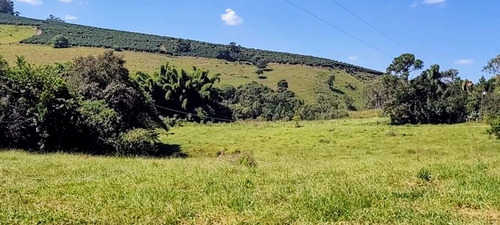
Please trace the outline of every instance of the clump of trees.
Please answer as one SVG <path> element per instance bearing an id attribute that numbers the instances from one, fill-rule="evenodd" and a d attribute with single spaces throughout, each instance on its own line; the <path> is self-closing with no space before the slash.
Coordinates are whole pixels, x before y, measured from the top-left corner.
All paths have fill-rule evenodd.
<path id="1" fill-rule="evenodd" d="M 453 69 L 442 71 L 438 65 L 433 65 L 416 76 L 411 76 L 424 68 L 423 62 L 410 54 L 404 54 L 394 60 L 387 70 L 387 74 L 373 81 L 364 91 L 367 98 L 367 107 L 372 108 L 383 109 L 386 115 L 390 116 L 392 124 L 419 124 L 458 123 L 473 120 L 485 119 L 490 122 L 492 126 L 491 133 L 498 134 L 498 120 L 500 113 L 500 99 L 499 95 L 500 79 L 499 71 L 500 55 L 490 61 L 483 71 L 495 75 L 489 81 L 483 77 L 476 86 L 470 81 L 461 79 L 458 75 L 458 71 Z"/>
<path id="2" fill-rule="evenodd" d="M 226 106 L 222 104 L 222 97 L 219 88 L 214 87 L 216 83 L 220 82 L 219 73 L 209 77 L 209 72 L 197 69 L 193 66 L 193 71 L 190 75 L 184 70 L 178 70 L 168 65 L 159 67 L 159 71 L 151 75 L 143 73 L 136 73 L 136 80 L 152 97 L 160 111 L 162 116 L 167 117 L 184 119 L 189 121 L 204 122 L 213 121 L 211 122 L 231 121 L 232 117 L 231 110 Z"/>
<path id="3" fill-rule="evenodd" d="M 3 13 L 16 16 L 19 16 L 20 13 L 16 11 L 15 12 L 14 3 L 12 0 L 0 0 L 0 13 Z"/>
<path id="4" fill-rule="evenodd" d="M 0 146 L 4 147 L 28 149 L 45 152 L 50 151 L 58 151 L 81 152 L 97 154 L 151 155 L 159 152 L 159 144 L 152 132 L 156 128 L 167 128 L 161 121 L 152 101 L 144 90 L 136 83 L 131 80 L 122 59 L 111 52 L 95 57 L 79 58 L 69 65 L 34 66 L 28 63 L 22 58 L 18 58 L 16 65 L 11 68 L 4 60 L 0 60 Z M 128 146 L 146 146 L 144 149 L 136 148 L 132 152 Z M 144 143 L 150 143 L 147 147 Z"/>
<path id="5" fill-rule="evenodd" d="M 302 101 L 297 98 L 294 92 L 288 90 L 288 84 L 285 80 L 281 80 L 278 84 L 277 89 L 275 90 L 256 82 L 243 85 L 233 90 L 229 89 L 228 90 L 235 93 L 226 95 L 225 104 L 229 106 L 233 112 L 233 117 L 236 119 L 254 119 L 271 121 L 276 120 L 291 120 L 296 114 L 303 104 Z"/>

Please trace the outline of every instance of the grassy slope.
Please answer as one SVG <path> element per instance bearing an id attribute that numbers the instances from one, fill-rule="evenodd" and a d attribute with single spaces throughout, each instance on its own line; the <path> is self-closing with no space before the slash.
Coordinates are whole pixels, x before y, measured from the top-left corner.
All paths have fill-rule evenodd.
<path id="1" fill-rule="evenodd" d="M 121 52 L 117 54 L 123 55 L 127 62 L 126 66 L 132 71 L 140 71 L 151 72 L 156 70 L 161 65 L 167 62 L 179 68 L 185 69 L 190 71 L 193 65 L 213 72 L 212 73 L 221 73 L 221 84 L 239 85 L 254 81 L 260 82 L 270 87 L 274 88 L 280 79 L 286 79 L 289 83 L 290 89 L 297 93 L 298 96 L 307 101 L 312 101 L 318 91 L 327 91 L 326 78 L 328 74 L 336 74 L 336 79 L 337 87 L 353 98 L 357 107 L 361 109 L 363 105 L 362 96 L 362 91 L 364 84 L 344 71 L 338 70 L 331 71 L 327 69 L 316 68 L 304 66 L 298 66 L 274 64 L 270 64 L 269 68 L 273 69 L 273 71 L 264 73 L 269 79 L 262 80 L 258 79 L 255 73 L 256 68 L 250 65 L 235 63 L 227 63 L 222 60 L 201 58 L 183 57 L 169 57 L 164 55 L 135 52 Z M 17 56 L 25 56 L 29 62 L 40 64 L 45 64 L 69 61 L 80 56 L 95 55 L 100 54 L 105 50 L 98 48 L 90 48 L 78 47 L 66 49 L 54 49 L 48 46 L 34 45 L 21 45 L 16 43 L 35 34 L 35 30 L 30 27 L 19 27 L 8 25 L 0 25 L 0 54 L 10 62 L 14 62 Z M 358 88 L 358 90 L 353 91 L 346 88 L 347 81 Z"/>
<path id="2" fill-rule="evenodd" d="M 461 223 L 494 224 L 500 221 L 500 143 L 484 133 L 486 127 L 479 124 L 470 124 L 438 126 L 388 126 L 383 119 L 357 119 L 322 122 L 304 122 L 302 128 L 296 128 L 294 123 L 259 123 L 221 124 L 209 126 L 190 125 L 170 130 L 173 134 L 167 137 L 168 143 L 177 144 L 194 158 L 169 160 L 99 157 L 60 154 L 38 155 L 15 151 L 0 152 L 0 223 L 87 223 L 120 224 L 132 223 L 233 224 L 239 222 L 271 224 L 298 224 L 335 222 L 437 224 Z M 250 167 L 238 163 L 238 157 L 229 153 L 237 150 L 253 153 L 258 166 Z M 422 169 L 428 170 L 432 177 L 430 183 L 420 179 L 416 175 Z M 227 151 L 227 156 L 215 157 L 217 151 Z"/>

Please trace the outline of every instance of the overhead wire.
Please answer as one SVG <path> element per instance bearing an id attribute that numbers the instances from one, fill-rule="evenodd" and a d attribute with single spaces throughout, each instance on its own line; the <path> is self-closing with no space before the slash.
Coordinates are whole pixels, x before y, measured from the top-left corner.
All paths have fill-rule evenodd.
<path id="1" fill-rule="evenodd" d="M 344 30 L 330 22 L 320 17 L 300 6 L 289 0 L 283 0 L 286 2 L 290 4 L 300 10 L 322 22 L 338 31 L 339 31 L 365 45 L 382 54 L 390 58 L 394 58 L 393 56 L 382 50 L 357 37 L 354 35 Z"/>

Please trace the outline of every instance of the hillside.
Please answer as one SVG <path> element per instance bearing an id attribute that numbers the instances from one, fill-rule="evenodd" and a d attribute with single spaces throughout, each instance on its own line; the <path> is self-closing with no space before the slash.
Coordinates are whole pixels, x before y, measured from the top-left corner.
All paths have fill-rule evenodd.
<path id="1" fill-rule="evenodd" d="M 335 69 L 343 69 L 352 73 L 360 72 L 377 75 L 382 74 L 381 72 L 346 63 L 324 58 L 288 53 L 270 51 L 246 48 L 236 45 L 225 45 L 153 35 L 121 31 L 91 27 L 49 20 L 45 21 L 9 15 L 7 14 L 0 14 L 0 24 L 26 25 L 35 26 L 41 31 L 39 35 L 33 36 L 22 41 L 23 43 L 36 44 L 49 44 L 54 36 L 59 35 L 63 35 L 69 38 L 73 46 L 116 48 L 127 50 L 166 54 L 172 55 L 226 59 L 231 61 L 254 61 L 257 59 L 264 59 L 270 62 L 274 63 L 328 67 Z"/>
<path id="2" fill-rule="evenodd" d="M 306 101 L 314 101 L 317 92 L 328 93 L 342 97 L 342 92 L 354 100 L 354 105 L 361 110 L 364 106 L 362 92 L 365 84 L 355 77 L 343 70 L 322 68 L 300 65 L 292 65 L 272 63 L 268 67 L 273 70 L 265 73 L 266 79 L 259 79 L 255 73 L 256 68 L 249 63 L 229 62 L 225 60 L 182 56 L 182 57 L 151 53 L 128 51 L 116 52 L 125 58 L 127 68 L 133 72 L 139 71 L 152 72 L 157 70 L 160 65 L 168 63 L 178 68 L 189 70 L 194 66 L 211 71 L 212 74 L 221 73 L 221 85 L 227 84 L 236 86 L 255 81 L 274 88 L 279 80 L 286 79 L 289 83 L 291 90 L 297 93 L 300 98 Z M 79 56 L 96 55 L 106 51 L 102 48 L 86 47 L 75 47 L 63 49 L 55 49 L 46 45 L 22 44 L 18 43 L 37 34 L 36 28 L 30 26 L 0 25 L 0 53 L 9 63 L 14 63 L 17 56 L 25 56 L 29 62 L 37 64 L 46 64 L 69 61 Z M 333 73 L 336 77 L 336 86 L 341 92 L 337 93 L 330 91 L 326 85 L 326 77 Z M 369 75 L 361 75 L 357 76 L 369 79 Z M 348 84 L 356 88 L 355 90 L 348 88 Z"/>

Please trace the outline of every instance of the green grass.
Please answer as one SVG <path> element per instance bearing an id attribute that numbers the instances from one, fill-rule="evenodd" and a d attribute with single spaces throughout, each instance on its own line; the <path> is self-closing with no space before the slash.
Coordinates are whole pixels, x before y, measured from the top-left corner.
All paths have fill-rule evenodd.
<path id="1" fill-rule="evenodd" d="M 263 80 L 258 78 L 255 66 L 244 63 L 230 63 L 223 60 L 188 57 L 170 57 L 166 55 L 126 51 L 117 53 L 124 56 L 127 68 L 133 72 L 139 71 L 150 72 L 156 71 L 162 64 L 169 63 L 177 68 L 184 69 L 191 71 L 193 66 L 207 70 L 214 74 L 221 73 L 221 84 L 227 84 L 236 86 L 248 83 L 252 81 L 256 81 L 272 88 L 276 88 L 278 81 L 285 78 L 289 83 L 290 89 L 295 92 L 302 99 L 309 102 L 313 102 L 318 92 L 325 92 L 332 95 L 343 96 L 327 89 L 326 81 L 328 74 L 334 74 L 336 77 L 336 87 L 347 95 L 352 97 L 356 106 L 360 109 L 364 107 L 362 96 L 365 84 L 343 70 L 333 70 L 304 66 L 292 65 L 270 64 L 269 68 L 273 70 L 264 74 L 267 78 Z M 17 56 L 25 56 L 29 63 L 40 64 L 49 64 L 57 62 L 66 62 L 80 56 L 96 55 L 101 54 L 106 50 L 99 48 L 94 48 L 76 47 L 64 49 L 55 49 L 49 46 L 16 44 L 20 41 L 37 33 L 32 27 L 28 27 L 5 25 L 0 25 L 0 54 L 10 63 L 14 63 Z M 351 90 L 345 86 L 349 83 L 356 87 L 356 90 Z"/>
<path id="2" fill-rule="evenodd" d="M 343 120 L 308 122 L 287 122 L 267 123 L 253 122 L 233 124 L 191 125 L 173 128 L 168 136 L 161 138 L 167 143 L 178 146 L 192 157 L 185 159 L 155 159 L 100 157 L 81 155 L 55 154 L 38 155 L 17 151 L 0 151 L 0 224 L 22 223 L 68 224 L 81 223 L 118 224 L 140 223 L 145 224 L 233 224 L 237 223 L 286 224 L 309 224 L 346 222 L 350 223 L 465 224 L 494 224 L 500 222 L 500 142 L 484 133 L 488 126 L 474 123 L 457 125 L 417 126 L 389 126 L 386 119 L 351 119 Z"/>

